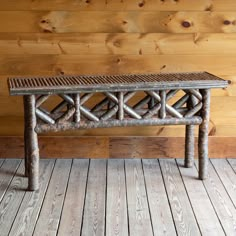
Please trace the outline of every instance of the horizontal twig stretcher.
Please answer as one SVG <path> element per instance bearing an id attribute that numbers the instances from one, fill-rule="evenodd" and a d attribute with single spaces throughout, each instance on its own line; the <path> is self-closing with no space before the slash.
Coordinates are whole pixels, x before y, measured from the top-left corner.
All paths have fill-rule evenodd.
<path id="1" fill-rule="evenodd" d="M 23 78 L 9 78 L 9 89 L 11 95 L 23 95 L 24 107 L 25 127 L 24 131 L 25 149 L 25 175 L 29 177 L 28 189 L 32 191 L 39 189 L 39 158 L 38 135 L 40 133 L 79 129 L 85 129 L 103 127 L 146 126 L 149 125 L 186 125 L 185 152 L 185 167 L 192 167 L 194 159 L 194 125 L 199 125 L 198 147 L 199 151 L 199 179 L 205 179 L 207 175 L 208 151 L 208 126 L 210 111 L 210 88 L 223 88 L 227 86 L 228 82 L 213 75 L 206 72 L 199 72 L 195 73 L 178 73 L 142 74 L 95 76 L 65 76 L 45 77 Z M 141 94 L 135 102 L 131 98 L 137 94 Z M 90 99 L 95 95 L 95 99 Z M 53 96 L 58 98 L 51 99 Z"/>

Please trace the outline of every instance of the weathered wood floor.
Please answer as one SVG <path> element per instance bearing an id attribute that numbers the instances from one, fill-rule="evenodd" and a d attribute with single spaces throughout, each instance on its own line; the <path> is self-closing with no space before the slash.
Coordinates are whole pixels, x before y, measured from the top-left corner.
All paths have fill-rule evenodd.
<path id="1" fill-rule="evenodd" d="M 101 160 L 75 159 L 41 160 L 40 177 L 40 191 L 34 192 L 26 192 L 27 179 L 23 177 L 24 169 L 24 161 L 8 159 L 0 161 L 0 235 L 60 235 L 64 236 L 71 235 L 112 235 L 130 235 L 134 236 L 165 235 L 236 235 L 236 159 L 212 159 L 209 165 L 209 178 L 203 182 L 196 179 L 197 175 L 197 166 L 187 169 L 182 167 L 183 160 L 165 159 L 155 160 L 141 159 L 125 159 Z"/>

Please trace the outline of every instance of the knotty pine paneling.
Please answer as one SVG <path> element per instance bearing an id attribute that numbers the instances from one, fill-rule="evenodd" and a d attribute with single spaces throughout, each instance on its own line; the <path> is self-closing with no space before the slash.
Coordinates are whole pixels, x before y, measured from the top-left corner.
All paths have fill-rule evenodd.
<path id="1" fill-rule="evenodd" d="M 134 73 L 170 72 L 197 71 L 208 71 L 214 74 L 221 74 L 235 76 L 235 68 L 236 54 L 208 55 L 148 55 L 70 55 L 63 54 L 61 55 L 33 55 L 25 54 L 23 55 L 0 55 L 0 75 L 11 76 L 42 75 L 69 74 L 111 74 Z"/>
<path id="2" fill-rule="evenodd" d="M 124 0 L 120 1 L 116 0 L 77 0 L 79 1 L 69 0 L 52 1 L 44 0 L 38 0 L 34 1 L 30 0 L 9 0 L 11 1 L 6 1 L 0 5 L 0 10 L 29 10 L 33 11 L 38 10 L 46 10 L 53 11 L 57 10 L 66 11 L 120 11 L 135 11 L 152 10 L 161 11 L 231 11 L 236 10 L 236 4 L 235 0 L 170 0 Z"/>
<path id="3" fill-rule="evenodd" d="M 34 1 L 28 0 L 17 1 L 11 0 L 0 4 L 0 111 L 0 135 L 23 135 L 23 114 L 22 99 L 18 97 L 9 97 L 7 86 L 7 77 L 16 76 L 40 76 L 66 74 L 111 74 L 134 73 L 200 71 L 208 71 L 232 82 L 228 89 L 218 89 L 212 91 L 212 100 L 210 130 L 210 136 L 218 138 L 227 136 L 232 138 L 236 137 L 236 47 L 236 2 L 232 0 L 181 0 L 177 1 L 169 0 L 125 0 L 121 1 L 109 0 L 81 0 L 77 1 L 67 0 L 54 1 L 38 0 Z M 57 133 L 50 135 L 67 136 L 143 136 L 184 137 L 184 128 L 180 126 L 171 126 L 169 127 L 140 127 L 85 130 L 74 132 Z M 56 100 L 52 100 L 49 105 L 55 104 Z M 92 99 L 91 105 L 99 96 Z M 86 156 L 86 150 L 82 154 Z"/>
<path id="4" fill-rule="evenodd" d="M 236 16 L 235 12 L 188 11 L 134 11 L 120 11 L 115 13 L 112 11 L 50 11 L 2 11 L 0 15 L 0 32 L 26 32 L 37 33 L 41 32 L 50 33 L 63 33 L 78 32 L 82 33 L 86 32 L 107 33 L 120 33 L 124 32 L 133 33 L 153 33 L 155 32 L 162 33 L 232 33 L 236 32 L 236 23 L 235 25 Z"/>
<path id="5" fill-rule="evenodd" d="M 224 54 L 232 54 L 236 55 L 236 33 L 230 33 L 226 34 L 218 33 L 192 33 L 188 34 L 168 33 L 149 33 L 145 34 L 135 33 L 62 33 L 58 34 L 32 33 L 0 33 L 0 54 L 9 55 L 35 54 L 56 55 L 60 54 L 73 55 L 174 55 L 178 54 L 191 55 L 218 55 L 222 54 L 222 47 Z"/>

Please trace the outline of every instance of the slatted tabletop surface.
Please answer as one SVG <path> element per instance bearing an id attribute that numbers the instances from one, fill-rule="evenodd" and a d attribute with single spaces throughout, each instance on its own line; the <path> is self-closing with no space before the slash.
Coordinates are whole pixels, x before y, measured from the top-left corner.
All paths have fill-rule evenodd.
<path id="1" fill-rule="evenodd" d="M 190 72 L 188 73 L 171 73 L 149 74 L 139 74 L 117 75 L 90 75 L 84 76 L 83 75 L 71 76 L 38 77 L 16 78 L 9 78 L 9 89 L 11 95 L 37 94 L 66 93 L 86 92 L 123 91 L 131 90 L 133 91 L 142 90 L 163 89 L 175 89 L 182 88 L 180 89 L 197 88 L 222 88 L 227 86 L 229 82 L 207 72 Z"/>

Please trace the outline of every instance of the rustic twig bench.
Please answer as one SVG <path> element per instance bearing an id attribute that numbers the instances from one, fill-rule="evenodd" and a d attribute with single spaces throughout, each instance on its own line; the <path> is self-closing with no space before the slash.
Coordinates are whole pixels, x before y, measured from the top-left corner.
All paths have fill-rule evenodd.
<path id="1" fill-rule="evenodd" d="M 160 125 L 186 125 L 185 167 L 191 167 L 194 159 L 194 125 L 199 125 L 199 137 L 198 141 L 199 155 L 199 179 L 205 179 L 207 175 L 208 151 L 208 127 L 210 107 L 210 88 L 222 88 L 227 86 L 228 82 L 206 72 L 199 72 L 197 73 L 180 73 L 137 75 L 95 76 L 65 76 L 29 78 L 13 78 L 9 79 L 9 87 L 11 95 L 23 95 L 24 101 L 25 125 L 25 173 L 29 178 L 28 189 L 32 191 L 39 189 L 38 171 L 39 167 L 39 156 L 38 139 L 37 134 L 52 131 L 59 131 L 77 129 L 84 129 L 102 127 Z M 49 100 L 52 95 L 61 97 L 58 103 L 52 110 L 45 106 L 45 102 Z M 99 93 L 104 97 L 91 107 L 86 104 L 95 93 Z M 130 105 L 129 101 L 136 93 L 142 91 L 145 95 L 134 104 Z M 182 92 L 175 102 L 171 102 L 176 95 L 181 90 Z"/>

